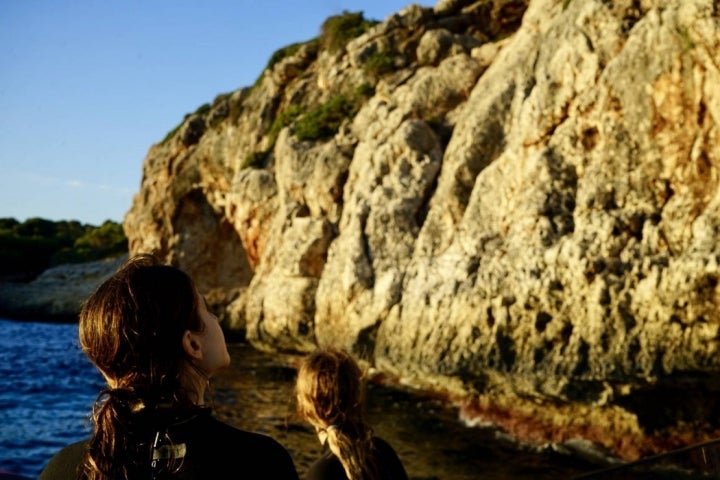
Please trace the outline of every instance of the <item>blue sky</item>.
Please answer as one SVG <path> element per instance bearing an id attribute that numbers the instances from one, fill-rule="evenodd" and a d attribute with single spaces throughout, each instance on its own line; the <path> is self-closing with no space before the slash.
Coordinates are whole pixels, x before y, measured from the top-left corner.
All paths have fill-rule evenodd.
<path id="1" fill-rule="evenodd" d="M 34 216 L 54 220 L 74 220 L 97 225 L 108 219 L 121 222 L 139 188 L 143 161 L 150 146 L 164 138 L 186 115 L 218 95 L 253 84 L 274 51 L 284 46 L 316 37 L 325 18 L 345 12 L 363 12 L 366 19 L 382 20 L 414 2 L 430 8 L 436 1 L 374 0 L 202 0 L 0 0 L 0 217 L 13 217 L 21 221 Z"/>

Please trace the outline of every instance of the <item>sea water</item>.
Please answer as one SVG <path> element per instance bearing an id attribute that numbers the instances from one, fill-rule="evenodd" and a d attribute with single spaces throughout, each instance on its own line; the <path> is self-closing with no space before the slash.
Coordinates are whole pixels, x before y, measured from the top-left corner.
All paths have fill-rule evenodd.
<path id="1" fill-rule="evenodd" d="M 105 387 L 102 378 L 79 349 L 76 324 L 58 324 L 0 319 L 0 470 L 36 478 L 50 457 L 66 444 L 85 438 L 90 434 L 89 415 L 98 392 Z M 457 411 L 438 400 L 371 384 L 368 390 L 368 414 L 376 433 L 389 441 L 397 451 L 412 480 L 517 479 L 562 480 L 597 468 L 576 457 L 560 454 L 552 449 L 527 449 L 515 444 L 491 428 L 468 428 L 458 420 Z M 216 414 L 220 419 L 238 427 L 267 434 L 275 438 L 289 450 L 301 477 L 322 449 L 312 429 L 297 416 L 293 396 L 296 356 L 260 352 L 243 343 L 229 344 L 232 365 L 213 379 L 211 392 Z"/>
<path id="2" fill-rule="evenodd" d="M 0 319 L 0 469 L 36 478 L 49 458 L 64 445 L 88 436 L 90 429 L 88 415 L 95 397 L 103 384 L 102 378 L 79 349 L 76 324 L 58 324 L 35 322 L 23 322 Z"/>

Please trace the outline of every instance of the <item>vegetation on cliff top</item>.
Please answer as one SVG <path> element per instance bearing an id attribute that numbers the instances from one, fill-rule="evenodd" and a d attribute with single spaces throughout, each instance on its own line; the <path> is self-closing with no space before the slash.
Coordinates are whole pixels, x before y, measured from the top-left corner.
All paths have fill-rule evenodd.
<path id="1" fill-rule="evenodd" d="M 336 52 L 342 50 L 347 44 L 351 40 L 363 34 L 378 22 L 374 20 L 369 20 L 365 19 L 362 12 L 354 12 L 344 11 L 342 14 L 334 16 L 328 17 L 322 25 L 321 30 L 320 40 L 322 47 L 331 52 Z"/>
<path id="2" fill-rule="evenodd" d="M 293 105 L 284 110 L 279 111 L 275 120 L 267 133 L 270 137 L 269 146 L 266 150 L 252 153 L 245 157 L 244 167 L 261 167 L 265 165 L 280 130 L 295 120 L 299 121 L 297 135 L 300 140 L 322 140 L 330 137 L 336 132 L 342 120 L 355 114 L 363 100 L 367 99 L 367 85 L 359 86 L 356 92 L 348 94 L 338 94 L 320 106 Z M 332 53 L 342 51 L 351 40 L 363 34 L 379 21 L 365 19 L 363 13 L 344 11 L 342 14 L 328 17 L 321 26 L 321 32 L 319 36 L 306 42 L 298 42 L 281 48 L 274 52 L 263 71 L 256 81 L 254 87 L 258 86 L 264 74 L 285 58 L 295 54 L 303 45 L 316 44 L 319 48 Z M 227 111 L 206 120 L 211 127 L 219 126 L 221 120 L 228 118 L 234 124 L 242 110 L 241 106 L 230 100 L 231 94 L 221 94 L 215 100 L 212 106 L 208 104 L 201 105 L 194 113 L 185 115 L 183 121 L 167 134 L 160 143 L 163 144 L 175 136 L 190 117 L 205 117 L 211 115 L 214 108 L 222 102 Z M 369 62 L 365 73 L 371 77 L 377 77 L 390 69 L 392 60 L 385 52 L 380 52 Z M 366 94 L 357 94 L 362 91 Z"/>
<path id="3" fill-rule="evenodd" d="M 73 221 L 52 221 L 36 217 L 20 222 L 13 218 L 0 218 L 0 276 L 20 280 L 30 280 L 46 269 L 59 264 L 87 262 L 128 253 L 128 242 L 121 225 L 107 219 L 100 227 Z"/>
<path id="4" fill-rule="evenodd" d="M 345 118 L 351 118 L 357 113 L 364 102 L 374 94 L 374 88 L 367 84 L 361 84 L 351 95 L 341 94 L 332 97 L 326 102 L 310 110 L 301 105 L 293 105 L 279 112 L 267 133 L 270 139 L 269 146 L 266 150 L 251 153 L 244 159 L 243 168 L 262 168 L 266 165 L 268 158 L 274 147 L 281 129 L 294 123 L 293 132 L 299 141 L 316 141 L 328 139 L 336 134 Z"/>

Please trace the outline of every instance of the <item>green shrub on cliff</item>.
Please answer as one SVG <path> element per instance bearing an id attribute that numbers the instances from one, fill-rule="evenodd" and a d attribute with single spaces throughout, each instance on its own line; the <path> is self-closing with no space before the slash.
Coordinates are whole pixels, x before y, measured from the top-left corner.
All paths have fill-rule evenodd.
<path id="1" fill-rule="evenodd" d="M 276 139 L 282 129 L 283 128 L 289 125 L 297 118 L 305 113 L 305 107 L 301 105 L 291 105 L 279 113 L 275 118 L 268 132 L 270 136 L 272 145 L 274 145 Z"/>
<path id="2" fill-rule="evenodd" d="M 358 111 L 364 102 L 374 94 L 374 88 L 366 83 L 362 83 L 349 95 L 337 95 L 315 108 L 308 110 L 304 105 L 292 105 L 280 111 L 276 116 L 267 133 L 269 146 L 266 150 L 250 153 L 243 161 L 242 168 L 265 168 L 281 129 L 294 123 L 293 130 L 294 135 L 301 141 L 311 141 L 322 140 L 332 137 L 338 130 L 343 120 L 353 117 Z"/>
<path id="3" fill-rule="evenodd" d="M 390 52 L 382 50 L 374 53 L 367 59 L 363 65 L 363 70 L 367 76 L 377 81 L 381 76 L 394 70 L 395 69 L 394 60 Z"/>
<path id="4" fill-rule="evenodd" d="M 338 130 L 343 121 L 355 116 L 364 102 L 374 94 L 374 88 L 367 84 L 362 84 L 356 88 L 351 95 L 338 95 L 331 98 L 325 103 L 314 109 L 299 116 L 294 128 L 294 133 L 299 140 L 322 140 L 332 137 Z"/>
<path id="5" fill-rule="evenodd" d="M 295 54 L 306 42 L 297 42 L 280 48 L 273 53 L 266 66 L 264 70 L 268 70 L 272 69 L 274 65 L 278 63 L 285 58 L 289 57 Z"/>
<path id="6" fill-rule="evenodd" d="M 299 105 L 292 105 L 277 114 L 268 132 L 269 141 L 268 139 L 269 147 L 265 150 L 251 153 L 243 160 L 242 168 L 262 168 L 266 165 L 270 154 L 275 144 L 280 131 L 285 127 L 289 125 L 299 116 L 303 114 L 305 110 L 303 106 Z"/>
<path id="7" fill-rule="evenodd" d="M 182 121 L 166 134 L 166 135 L 160 143 L 160 144 L 164 144 L 176 135 L 185 122 L 188 118 L 194 115 L 200 116 L 207 115 L 211 109 L 211 105 L 208 103 L 204 103 L 198 107 L 194 113 L 189 113 L 185 114 Z"/>
<path id="8" fill-rule="evenodd" d="M 342 121 L 347 118 L 353 115 L 356 111 L 354 103 L 343 95 L 339 95 L 332 98 L 327 102 L 301 116 L 295 125 L 294 132 L 298 139 L 303 141 L 324 139 L 333 136 L 337 131 Z"/>
<path id="9" fill-rule="evenodd" d="M 348 42 L 364 33 L 379 22 L 365 19 L 362 12 L 352 12 L 344 11 L 341 15 L 328 17 L 322 25 L 321 29 L 320 42 L 323 48 L 331 52 L 336 52 L 341 50 L 346 46 Z"/>

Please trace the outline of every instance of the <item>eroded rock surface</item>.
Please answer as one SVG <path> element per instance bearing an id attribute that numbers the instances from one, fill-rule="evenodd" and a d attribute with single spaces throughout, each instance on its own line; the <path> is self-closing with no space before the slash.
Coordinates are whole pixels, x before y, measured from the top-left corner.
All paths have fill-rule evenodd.
<path id="1" fill-rule="evenodd" d="M 541 443 L 586 438 L 629 459 L 718 435 L 720 318 L 718 311 L 720 116 L 720 12 L 713 0 L 502 0 L 492 1 L 440 1 L 433 10 L 410 5 L 337 50 L 322 49 L 322 41 L 303 44 L 266 70 L 256 86 L 217 97 L 211 106 L 190 116 L 165 140 L 152 147 L 143 165 L 143 184 L 124 223 L 132 252 L 155 250 L 190 271 L 224 314 L 227 329 L 241 333 L 259 349 L 304 352 L 326 343 L 347 347 L 402 383 L 445 391 L 463 404 L 463 414 L 476 421 L 494 421 L 516 437 Z M 362 101 L 328 138 L 302 141 L 303 115 L 340 98 Z"/>

